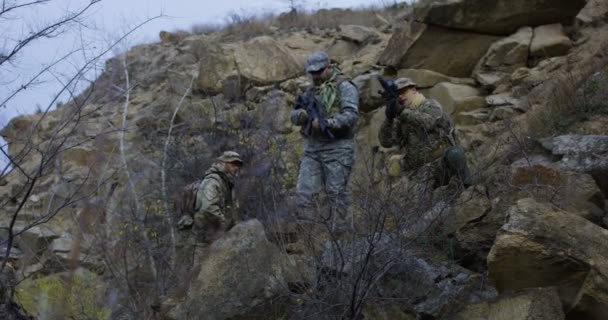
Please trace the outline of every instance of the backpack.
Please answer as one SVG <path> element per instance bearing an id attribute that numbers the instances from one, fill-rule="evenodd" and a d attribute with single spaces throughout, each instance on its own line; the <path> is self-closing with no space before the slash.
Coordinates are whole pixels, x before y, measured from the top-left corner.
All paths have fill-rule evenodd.
<path id="1" fill-rule="evenodd" d="M 181 216 L 188 215 L 193 217 L 196 210 L 196 199 L 201 180 L 197 180 L 181 188 L 174 202 L 174 208 L 176 215 Z"/>
<path id="2" fill-rule="evenodd" d="M 218 175 L 221 179 L 230 183 L 228 179 L 220 172 L 206 174 L 202 179 L 193 182 L 181 188 L 180 190 L 174 199 L 174 211 L 178 218 L 179 216 L 178 225 L 178 229 L 187 229 L 191 228 L 193 224 L 194 214 L 196 213 L 197 195 L 201 183 L 208 177 L 214 174 Z"/>

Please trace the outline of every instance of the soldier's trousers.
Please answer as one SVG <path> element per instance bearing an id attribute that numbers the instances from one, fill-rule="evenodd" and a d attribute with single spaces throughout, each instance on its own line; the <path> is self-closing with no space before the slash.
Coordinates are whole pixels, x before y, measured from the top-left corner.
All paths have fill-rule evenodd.
<path id="1" fill-rule="evenodd" d="M 343 140 L 322 144 L 318 144 L 313 146 L 307 145 L 300 163 L 299 171 L 296 189 L 297 195 L 297 203 L 300 208 L 311 208 L 313 196 L 324 191 L 327 197 L 329 206 L 329 215 L 321 218 L 330 219 L 339 219 L 345 222 L 346 216 L 350 202 L 350 194 L 347 187 L 354 161 L 354 141 L 350 140 Z"/>

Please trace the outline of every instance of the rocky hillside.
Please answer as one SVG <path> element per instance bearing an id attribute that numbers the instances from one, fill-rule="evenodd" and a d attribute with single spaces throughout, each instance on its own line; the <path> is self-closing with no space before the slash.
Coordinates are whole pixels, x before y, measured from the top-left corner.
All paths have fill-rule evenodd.
<path id="1" fill-rule="evenodd" d="M 0 133 L 8 142 L 14 169 L 0 179 L 0 219 L 3 261 L 1 301 L 5 305 L 20 304 L 29 315 L 42 319 L 296 319 L 315 317 L 322 319 L 604 319 L 608 311 L 608 159 L 608 5 L 601 0 L 548 1 L 454 0 L 420 2 L 415 7 L 403 6 L 389 18 L 382 12 L 372 12 L 364 25 L 285 27 L 299 15 L 295 11 L 277 18 L 283 27 L 269 26 L 260 36 L 238 27 L 201 34 L 160 32 L 160 43 L 137 46 L 107 62 L 103 73 L 84 93 L 52 112 L 16 117 Z M 339 236 L 322 228 L 302 228 L 289 219 L 301 146 L 300 133 L 288 120 L 296 96 L 310 83 L 302 68 L 307 53 L 323 48 L 360 89 L 361 101 L 356 164 L 352 184 L 355 233 Z M 426 96 L 438 100 L 452 117 L 474 173 L 475 184 L 464 191 L 452 185 L 429 191 L 413 174 L 401 173 L 398 150 L 380 148 L 376 135 L 384 117 L 377 76 L 412 78 Z M 184 267 L 178 257 L 186 236 L 176 229 L 177 213 L 172 204 L 181 187 L 199 178 L 217 154 L 231 148 L 243 154 L 247 163 L 237 189 L 243 221 L 205 251 L 198 268 Z M 317 13 L 325 18 L 350 13 L 335 10 Z"/>

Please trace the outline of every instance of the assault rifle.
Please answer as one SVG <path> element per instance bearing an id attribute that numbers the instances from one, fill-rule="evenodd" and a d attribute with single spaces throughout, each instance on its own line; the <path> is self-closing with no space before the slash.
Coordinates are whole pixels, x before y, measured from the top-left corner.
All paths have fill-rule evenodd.
<path id="1" fill-rule="evenodd" d="M 312 136 L 312 123 L 316 118 L 319 124 L 319 128 L 324 135 L 329 138 L 333 140 L 335 137 L 328 126 L 325 120 L 321 115 L 319 106 L 321 105 L 318 100 L 314 97 L 309 96 L 304 94 L 300 94 L 297 98 L 296 102 L 295 109 L 302 109 L 306 111 L 308 115 L 308 119 L 306 124 L 303 128 L 303 131 L 306 136 Z"/>
<path id="2" fill-rule="evenodd" d="M 397 116 L 399 108 L 399 94 L 397 86 L 394 82 L 390 80 L 386 80 L 382 77 L 378 75 L 378 80 L 382 87 L 383 91 L 379 90 L 378 92 L 384 99 L 386 103 L 386 111 L 385 111 L 387 118 L 392 119 Z"/>

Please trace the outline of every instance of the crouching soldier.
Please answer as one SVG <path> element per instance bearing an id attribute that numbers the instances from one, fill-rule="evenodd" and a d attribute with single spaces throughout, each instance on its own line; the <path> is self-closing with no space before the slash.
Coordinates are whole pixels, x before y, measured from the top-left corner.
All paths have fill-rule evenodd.
<path id="1" fill-rule="evenodd" d="M 404 152 L 401 162 L 402 171 L 411 171 L 419 169 L 425 165 L 430 164 L 432 182 L 434 187 L 447 184 L 452 177 L 457 177 L 466 189 L 471 183 L 471 178 L 464 151 L 458 143 L 452 121 L 437 101 L 425 98 L 423 94 L 417 91 L 416 83 L 406 78 L 400 78 L 394 83 L 398 92 L 398 102 L 386 107 L 385 119 L 379 132 L 379 141 L 382 146 L 387 148 L 397 146 Z"/>
<path id="2" fill-rule="evenodd" d="M 182 215 L 178 223 L 178 229 L 180 229 L 179 240 L 177 246 L 177 270 L 188 271 L 198 259 L 202 257 L 202 253 L 196 253 L 198 247 L 203 250 L 214 241 L 218 239 L 239 220 L 233 190 L 235 178 L 238 174 L 243 163 L 239 154 L 233 151 L 225 151 L 205 173 L 200 183 L 192 184 L 183 189 L 181 202 L 178 207 Z"/>

